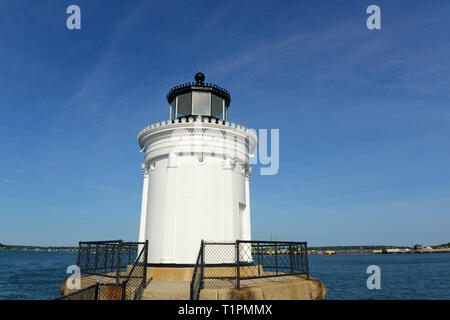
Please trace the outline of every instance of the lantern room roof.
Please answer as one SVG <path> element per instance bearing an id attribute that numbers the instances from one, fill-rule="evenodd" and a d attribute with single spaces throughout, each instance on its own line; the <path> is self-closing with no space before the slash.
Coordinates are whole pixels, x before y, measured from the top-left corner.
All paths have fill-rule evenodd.
<path id="1" fill-rule="evenodd" d="M 231 99 L 229 91 L 226 90 L 217 85 L 209 83 L 204 83 L 205 77 L 204 73 L 198 72 L 195 76 L 195 82 L 190 83 L 186 83 L 179 85 L 173 87 L 169 92 L 166 97 L 169 104 L 178 96 L 186 93 L 194 91 L 209 92 L 225 100 L 225 104 L 227 107 L 230 105 Z"/>

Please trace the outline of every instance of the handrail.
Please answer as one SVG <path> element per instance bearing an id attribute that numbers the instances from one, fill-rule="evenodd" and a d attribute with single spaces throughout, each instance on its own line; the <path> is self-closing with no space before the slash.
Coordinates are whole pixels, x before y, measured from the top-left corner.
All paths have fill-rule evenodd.
<path id="1" fill-rule="evenodd" d="M 80 268 L 81 274 L 90 275 L 95 275 L 97 279 L 100 279 L 100 286 L 115 286 L 121 288 L 122 299 L 135 298 L 140 298 L 142 293 L 146 286 L 148 247 L 148 240 L 144 242 L 125 242 L 121 240 L 114 240 L 110 241 L 79 241 L 79 249 L 77 257 L 77 264 Z M 115 278 L 114 285 L 107 278 Z"/>
<path id="2" fill-rule="evenodd" d="M 193 272 L 192 281 L 191 279 L 190 288 L 190 299 L 193 300 L 198 300 L 200 293 L 200 292 L 202 285 L 202 271 L 201 269 L 200 272 L 200 276 L 198 281 L 195 280 L 198 278 L 196 278 L 199 267 L 202 269 L 203 265 L 202 263 L 203 259 L 203 252 L 204 242 L 202 239 L 197 259 Z M 194 293 L 196 281 L 197 283 L 198 290 Z"/>
<path id="3" fill-rule="evenodd" d="M 123 281 L 126 282 L 128 282 L 131 277 L 131 276 L 135 269 L 136 265 L 139 261 L 141 257 L 144 253 L 145 249 L 147 249 L 147 248 L 145 245 L 141 250 L 141 251 L 138 256 L 132 268 L 128 274 L 127 278 Z"/>
<path id="4" fill-rule="evenodd" d="M 93 300 L 98 300 L 99 284 L 99 282 L 96 282 L 96 283 L 90 286 L 84 288 L 67 294 L 56 298 L 53 300 L 81 300 L 83 299 L 78 299 L 76 298 L 84 294 L 84 292 L 94 289 L 94 293 Z"/>

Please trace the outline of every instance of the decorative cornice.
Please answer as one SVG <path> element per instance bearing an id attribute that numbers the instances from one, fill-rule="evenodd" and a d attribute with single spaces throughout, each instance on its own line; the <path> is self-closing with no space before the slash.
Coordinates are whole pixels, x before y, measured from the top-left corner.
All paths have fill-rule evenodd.
<path id="1" fill-rule="evenodd" d="M 234 123 L 224 122 L 216 123 L 217 119 L 213 119 L 212 124 L 209 117 L 190 117 L 180 122 L 164 121 L 160 123 L 150 125 L 143 129 L 138 134 L 138 142 L 141 148 L 145 150 L 146 161 L 160 157 L 167 156 L 172 152 L 182 155 L 193 152 L 198 153 L 206 152 L 212 154 L 216 157 L 228 157 L 235 158 L 241 163 L 248 163 L 249 154 L 253 152 L 256 147 L 258 139 L 256 131 Z M 243 176 L 245 173 L 245 168 L 239 171 Z"/>
<path id="2" fill-rule="evenodd" d="M 255 130 L 233 122 L 224 121 L 224 122 L 212 117 L 202 116 L 204 117 L 198 117 L 194 119 L 193 117 L 185 118 L 169 121 L 163 121 L 151 124 L 144 128 L 139 131 L 137 135 L 137 138 L 139 142 L 143 136 L 149 133 L 155 133 L 158 131 L 166 129 L 173 129 L 182 128 L 186 127 L 186 124 L 191 124 L 187 127 L 192 129 L 192 124 L 197 124 L 200 127 L 194 127 L 195 129 L 199 129 L 203 128 L 203 123 L 206 129 L 210 128 L 223 129 L 235 129 L 233 130 L 254 139 L 257 142 L 257 135 Z"/>

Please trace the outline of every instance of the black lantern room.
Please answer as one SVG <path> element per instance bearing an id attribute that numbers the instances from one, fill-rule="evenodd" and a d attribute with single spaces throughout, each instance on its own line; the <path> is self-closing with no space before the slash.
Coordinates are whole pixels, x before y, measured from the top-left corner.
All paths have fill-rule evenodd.
<path id="1" fill-rule="evenodd" d="M 231 99 L 228 91 L 214 84 L 204 83 L 205 77 L 204 73 L 198 72 L 195 76 L 195 83 L 186 83 L 172 88 L 167 95 L 167 99 L 170 105 L 170 121 L 184 117 L 190 117 L 205 116 L 212 117 L 224 121 L 228 121 L 228 109 Z"/>

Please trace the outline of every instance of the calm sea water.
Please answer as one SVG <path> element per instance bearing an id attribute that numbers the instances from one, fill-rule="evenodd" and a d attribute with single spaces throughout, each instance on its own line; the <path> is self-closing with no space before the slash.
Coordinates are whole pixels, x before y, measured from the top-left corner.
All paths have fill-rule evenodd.
<path id="1" fill-rule="evenodd" d="M 49 299 L 59 296 L 59 291 L 61 287 L 63 279 L 69 275 L 65 272 L 69 265 L 76 264 L 77 253 L 72 252 L 24 251 L 8 251 L 0 251 L 0 299 Z"/>
<path id="2" fill-rule="evenodd" d="M 450 253 L 434 253 L 430 254 L 395 254 L 385 255 L 381 254 L 337 255 L 309 255 L 310 275 L 321 280 L 327 289 L 327 299 L 406 299 L 450 299 Z M 381 273 L 381 289 L 367 290 L 367 278 L 372 274 L 366 274 L 369 265 L 376 265 L 380 267 Z"/>
<path id="3" fill-rule="evenodd" d="M 309 255 L 311 276 L 318 278 L 324 283 L 327 289 L 327 299 L 450 299 L 450 253 L 435 253 L 431 254 L 377 255 Z M 0 299 L 48 299 L 58 296 L 63 278 L 67 277 L 66 267 L 76 262 L 76 253 L 72 252 L 20 251 L 0 251 Z M 368 265 L 378 265 L 381 270 L 381 290 L 367 290 L 366 281 L 369 276 L 366 272 Z"/>

